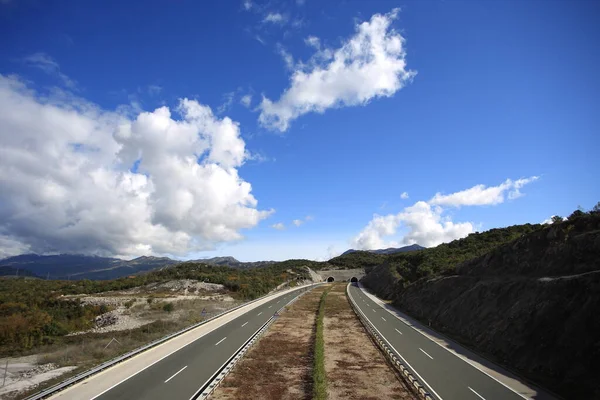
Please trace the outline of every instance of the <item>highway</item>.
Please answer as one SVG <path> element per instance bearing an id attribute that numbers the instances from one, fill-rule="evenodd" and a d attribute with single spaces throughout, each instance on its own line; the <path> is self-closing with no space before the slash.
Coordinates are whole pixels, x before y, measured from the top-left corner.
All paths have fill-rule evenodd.
<path id="1" fill-rule="evenodd" d="M 87 394 L 86 398 L 102 400 L 130 400 L 134 399 L 163 400 L 186 400 L 194 398 L 205 385 L 212 380 L 213 376 L 240 347 L 273 316 L 276 311 L 308 289 L 305 287 L 274 298 L 207 333 L 183 347 L 178 349 L 152 364 L 146 366 L 130 376 L 123 376 L 121 381 L 99 393 L 94 393 L 93 397 Z M 68 390 L 56 397 L 60 398 L 81 400 L 81 393 Z M 100 375 L 96 379 L 104 379 Z"/>
<path id="2" fill-rule="evenodd" d="M 519 394 L 515 391 L 436 343 L 380 306 L 355 285 L 350 285 L 349 294 L 356 304 L 367 318 L 400 356 L 404 360 L 404 364 L 418 374 L 417 378 L 428 390 L 433 397 L 442 400 L 522 400 L 528 398 Z"/>

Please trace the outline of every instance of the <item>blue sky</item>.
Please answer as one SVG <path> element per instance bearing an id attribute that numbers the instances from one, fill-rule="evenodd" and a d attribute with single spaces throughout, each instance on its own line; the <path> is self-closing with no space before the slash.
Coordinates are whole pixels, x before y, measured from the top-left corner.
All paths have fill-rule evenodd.
<path id="1" fill-rule="evenodd" d="M 71 2 L 6 0 L 0 3 L 1 139 L 6 146 L 0 170 L 0 256 L 26 252 L 79 252 L 129 257 L 149 253 L 187 258 L 232 255 L 242 260 L 301 258 L 325 259 L 351 247 L 371 248 L 418 243 L 430 246 L 480 230 L 527 222 L 540 223 L 555 214 L 567 215 L 579 205 L 589 209 L 600 200 L 600 186 L 597 181 L 600 116 L 600 48 L 599 3 L 595 1 L 290 1 L 221 1 Z M 175 125 L 187 117 L 193 129 L 204 139 L 186 147 L 170 136 L 188 134 L 159 132 L 159 119 Z M 201 171 L 184 160 L 197 155 Z M 191 117 L 208 105 L 213 114 Z M 352 41 L 372 48 L 350 50 Z M 388 46 L 377 54 L 378 39 Z M 169 109 L 169 118 L 155 111 Z M 181 106 L 184 97 L 194 102 Z M 15 117 L 27 112 L 31 119 Z"/>

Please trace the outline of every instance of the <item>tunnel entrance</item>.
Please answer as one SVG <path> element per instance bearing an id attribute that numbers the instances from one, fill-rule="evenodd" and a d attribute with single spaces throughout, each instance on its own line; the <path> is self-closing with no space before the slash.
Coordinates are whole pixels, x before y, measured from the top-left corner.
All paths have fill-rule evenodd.
<path id="1" fill-rule="evenodd" d="M 350 281 L 351 282 L 358 282 L 358 279 L 356 277 L 352 277 Z"/>
<path id="2" fill-rule="evenodd" d="M 327 282 L 334 282 L 334 278 L 330 276 L 330 277 L 327 278 Z"/>

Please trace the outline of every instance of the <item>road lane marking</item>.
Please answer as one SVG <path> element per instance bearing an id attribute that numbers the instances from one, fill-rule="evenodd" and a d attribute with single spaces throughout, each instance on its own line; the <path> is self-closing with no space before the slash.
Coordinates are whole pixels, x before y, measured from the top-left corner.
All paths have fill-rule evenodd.
<path id="1" fill-rule="evenodd" d="M 256 315 L 259 316 L 264 312 L 261 312 Z"/>
<path id="2" fill-rule="evenodd" d="M 375 309 L 372 309 L 373 312 L 376 312 Z"/>
<path id="3" fill-rule="evenodd" d="M 224 338 L 220 340 L 220 341 L 215 344 L 216 345 L 218 345 L 226 339 L 226 337 L 224 337 Z"/>
<path id="4" fill-rule="evenodd" d="M 278 300 L 276 304 L 279 304 L 281 302 L 279 301 Z"/>
<path id="5" fill-rule="evenodd" d="M 468 386 L 468 390 L 469 389 L 480 398 L 483 400 L 487 400 L 485 398 L 475 391 L 475 390 Z"/>
<path id="6" fill-rule="evenodd" d="M 169 378 L 168 379 L 163 382 L 166 383 L 168 382 L 181 372 L 187 368 L 187 366 L 185 366 L 182 368 Z"/>
<path id="7" fill-rule="evenodd" d="M 397 332 L 402 335 L 402 332 L 397 329 L 395 329 L 396 331 Z"/>
<path id="8" fill-rule="evenodd" d="M 433 357 L 431 356 L 421 348 L 418 349 L 420 350 L 431 359 L 433 360 Z"/>
<path id="9" fill-rule="evenodd" d="M 248 324 L 248 322 L 244 322 L 246 323 L 242 324 L 242 328 L 243 327 L 247 324 Z"/>
<path id="10" fill-rule="evenodd" d="M 269 309 L 272 308 L 272 305 L 268 307 Z"/>
<path id="11" fill-rule="evenodd" d="M 382 320 L 386 321 L 386 320 L 383 316 L 382 318 L 381 316 Z"/>
<path id="12" fill-rule="evenodd" d="M 401 359 L 415 374 L 425 386 L 429 388 L 429 391 L 435 395 L 439 400 L 443 400 L 442 398 L 427 382 L 410 364 L 394 347 L 381 333 L 375 326 L 371 323 L 376 332 L 380 335 L 387 344 Z M 360 313 L 369 321 L 369 319 L 363 311 L 359 309 Z M 349 296 L 354 303 L 354 297 L 349 290 Z M 355 289 L 360 293 L 360 289 Z"/>
<path id="13" fill-rule="evenodd" d="M 491 375 L 484 369 L 471 362 L 467 359 L 457 353 L 442 345 L 435 340 L 430 337 L 422 332 L 419 329 L 405 321 L 405 317 L 400 317 L 391 311 L 384 308 L 386 311 L 406 325 L 421 335 L 450 353 L 454 356 L 466 363 L 477 370 L 481 372 L 518 396 L 525 400 L 529 400 L 529 398 L 518 392 L 514 389 L 505 383 Z M 367 297 L 371 294 L 367 295 L 362 288 L 358 287 L 356 290 L 361 294 L 363 294 Z M 378 298 L 374 295 L 370 295 L 376 298 Z"/>

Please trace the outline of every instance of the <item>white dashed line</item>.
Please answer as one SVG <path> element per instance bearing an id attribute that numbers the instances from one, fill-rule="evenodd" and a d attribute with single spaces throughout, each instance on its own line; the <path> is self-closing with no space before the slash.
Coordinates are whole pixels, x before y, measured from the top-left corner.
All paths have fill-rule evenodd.
<path id="1" fill-rule="evenodd" d="M 423 350 L 424 349 L 419 348 L 419 350 L 420 350 L 427 356 L 431 359 L 433 359 L 433 357 L 431 357 L 428 353 Z"/>
<path id="2" fill-rule="evenodd" d="M 487 400 L 482 396 L 473 389 L 470 387 L 467 388 L 469 389 L 480 398 L 483 400 Z"/>
<path id="3" fill-rule="evenodd" d="M 242 324 L 242 328 L 243 327 L 247 324 L 248 324 L 248 322 L 244 322 L 246 323 Z"/>
<path id="4" fill-rule="evenodd" d="M 224 338 L 220 340 L 220 341 L 215 344 L 216 345 L 218 345 L 226 339 L 226 337 L 224 337 Z"/>
<path id="5" fill-rule="evenodd" d="M 269 309 L 272 308 L 272 305 L 268 307 Z"/>
<path id="6" fill-rule="evenodd" d="M 259 316 L 264 312 L 261 312 L 256 315 Z"/>
<path id="7" fill-rule="evenodd" d="M 377 312 L 373 309 L 372 310 L 373 312 Z"/>
<path id="8" fill-rule="evenodd" d="M 382 320 L 386 321 L 386 320 L 383 316 L 382 318 L 381 316 Z"/>
<path id="9" fill-rule="evenodd" d="M 186 366 L 185 366 L 182 368 L 169 378 L 168 379 L 163 382 L 166 383 L 168 382 L 181 372 L 188 367 Z"/>
<path id="10" fill-rule="evenodd" d="M 401 333 L 398 329 L 394 329 L 397 330 L 395 331 L 402 335 L 402 331 Z"/>

